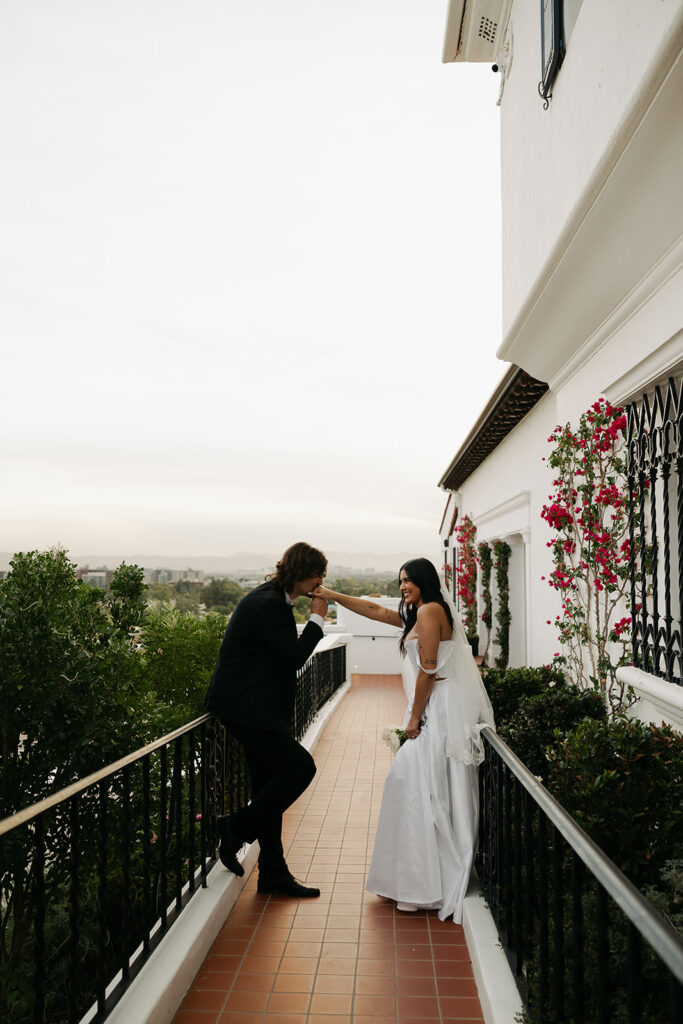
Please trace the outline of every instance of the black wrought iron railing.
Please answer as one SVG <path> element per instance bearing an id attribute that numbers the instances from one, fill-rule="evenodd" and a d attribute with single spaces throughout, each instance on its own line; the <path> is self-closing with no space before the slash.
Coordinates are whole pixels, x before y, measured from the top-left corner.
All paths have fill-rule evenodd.
<path id="1" fill-rule="evenodd" d="M 480 771 L 480 821 L 477 872 L 523 998 L 529 1021 L 538 1024 L 553 1022 L 572 1024 L 678 1024 L 683 1018 L 683 938 L 586 834 L 499 737 L 486 728 L 486 760 Z"/>
<path id="2" fill-rule="evenodd" d="M 104 1021 L 196 891 L 203 886 L 217 858 L 216 816 L 242 806 L 249 799 L 249 782 L 240 745 L 210 715 L 205 715 L 50 797 L 0 822 L 0 1020 L 20 1024 L 77 1024 L 86 1013 L 93 1024 Z M 300 739 L 314 715 L 345 680 L 345 647 L 338 647 L 315 654 L 300 671 L 296 710 L 296 735 Z"/>
<path id="3" fill-rule="evenodd" d="M 683 648 L 681 623 L 683 600 L 683 380 L 670 379 L 666 387 L 661 386 L 627 408 L 627 436 L 631 550 L 637 553 L 631 565 L 631 603 L 634 610 L 632 636 L 634 666 L 672 682 L 683 684 Z"/>
<path id="4" fill-rule="evenodd" d="M 346 645 L 342 644 L 320 652 L 309 659 L 299 672 L 295 705 L 295 717 L 294 734 L 296 739 L 301 739 L 311 724 L 317 713 L 327 702 L 333 694 L 346 679 Z"/>

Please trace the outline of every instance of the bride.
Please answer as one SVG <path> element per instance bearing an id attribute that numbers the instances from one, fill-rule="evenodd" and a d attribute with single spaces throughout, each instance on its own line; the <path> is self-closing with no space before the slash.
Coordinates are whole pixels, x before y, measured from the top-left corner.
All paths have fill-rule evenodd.
<path id="1" fill-rule="evenodd" d="M 355 613 L 402 628 L 399 646 L 404 657 L 403 678 L 408 704 L 403 726 L 408 738 L 397 753 L 385 783 L 373 855 L 366 885 L 369 892 L 396 900 L 399 911 L 436 910 L 441 921 L 452 916 L 455 923 L 461 923 L 463 903 L 476 850 L 478 827 L 478 767 L 484 757 L 481 729 L 486 725 L 493 726 L 493 713 L 459 617 L 431 562 L 423 557 L 405 562 L 399 573 L 401 600 L 398 613 L 365 599 L 350 597 L 319 586 L 313 594 L 336 602 Z"/>

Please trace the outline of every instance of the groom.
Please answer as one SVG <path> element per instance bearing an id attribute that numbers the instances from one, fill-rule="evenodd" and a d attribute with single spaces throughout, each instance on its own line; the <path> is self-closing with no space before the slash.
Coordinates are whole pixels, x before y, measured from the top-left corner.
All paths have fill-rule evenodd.
<path id="1" fill-rule="evenodd" d="M 328 563 L 322 552 L 301 541 L 288 548 L 276 566 L 276 571 L 242 599 L 230 617 L 206 698 L 207 709 L 221 719 L 227 730 L 243 744 L 252 785 L 252 802 L 234 814 L 218 819 L 221 863 L 238 876 L 245 873 L 236 856 L 244 842 L 260 841 L 258 892 L 305 897 L 320 896 L 320 889 L 303 885 L 292 876 L 285 861 L 281 836 L 283 812 L 300 796 L 312 780 L 316 770 L 312 756 L 292 737 L 297 673 L 323 636 L 323 618 L 327 610 L 327 600 L 312 597 L 310 619 L 299 637 L 292 609 L 293 602 L 322 583 Z"/>

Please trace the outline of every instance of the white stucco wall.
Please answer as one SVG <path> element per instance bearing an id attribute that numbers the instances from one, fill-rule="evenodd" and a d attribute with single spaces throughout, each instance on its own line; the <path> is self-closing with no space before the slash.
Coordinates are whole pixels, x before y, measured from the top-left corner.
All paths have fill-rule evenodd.
<path id="1" fill-rule="evenodd" d="M 326 627 L 326 634 L 338 630 L 350 635 L 350 642 L 347 648 L 347 669 L 349 673 L 368 674 L 401 674 L 402 661 L 398 647 L 401 630 L 384 623 L 374 621 L 356 614 L 337 604 L 337 627 Z M 401 599 L 387 596 L 371 598 L 374 603 L 397 611 Z"/>
<path id="2" fill-rule="evenodd" d="M 464 483 L 459 493 L 459 506 L 464 514 L 469 514 L 477 527 L 477 542 L 506 539 L 513 550 L 510 566 L 510 598 L 511 618 L 510 666 L 546 664 L 558 649 L 554 629 L 545 623 L 559 611 L 559 598 L 541 577 L 548 577 L 552 562 L 546 544 L 552 535 L 540 517 L 540 511 L 550 492 L 552 476 L 543 459 L 548 449 L 547 438 L 557 422 L 555 397 L 548 392 L 517 427 Z M 487 658 L 492 665 L 497 652 L 494 644 Z M 482 624 L 479 631 L 485 644 L 485 629 Z"/>
<path id="3" fill-rule="evenodd" d="M 539 515 L 551 492 L 553 475 L 544 460 L 550 448 L 547 439 L 556 424 L 575 420 L 605 390 L 598 387 L 601 379 L 596 365 L 592 376 L 588 370 L 573 382 L 572 404 L 558 402 L 558 397 L 550 391 L 465 482 L 459 491 L 458 502 L 462 514 L 469 514 L 477 527 L 477 542 L 504 538 L 513 550 L 509 574 L 511 622 L 509 665 L 513 666 L 547 664 L 560 648 L 553 623 L 560 610 L 560 595 L 549 587 L 547 580 L 554 567 L 547 543 L 553 534 Z M 683 727 L 683 693 L 681 687 L 632 668 L 625 668 L 618 674 L 635 692 L 639 699 L 630 713 L 643 721 L 668 724 L 679 730 Z M 487 662 L 493 666 L 498 651 L 492 643 Z M 480 654 L 486 642 L 485 628 L 480 624 Z M 678 607 L 674 601 L 673 614 L 677 615 Z M 494 635 L 496 603 L 494 592 Z M 658 534 L 662 535 L 663 525 L 661 521 Z M 621 614 L 628 614 L 625 606 Z"/>
<path id="4" fill-rule="evenodd" d="M 632 132 L 639 101 L 647 102 L 646 84 L 656 71 L 660 56 L 680 27 L 681 0 L 659 0 L 655 4 L 638 0 L 603 0 L 599 3 L 586 1 L 581 5 L 553 91 L 549 108 L 544 110 L 536 88 L 541 74 L 539 3 L 528 0 L 513 0 L 509 23 L 512 36 L 512 61 L 501 104 L 501 135 L 504 281 L 503 286 L 504 336 L 575 210 L 591 198 L 584 196 L 602 163 L 609 160 L 618 134 Z"/>
<path id="5" fill-rule="evenodd" d="M 550 385 L 548 393 L 461 487 L 457 506 L 477 524 L 479 541 L 504 537 L 513 547 L 510 578 L 512 605 L 511 665 L 546 663 L 558 649 L 552 624 L 561 603 L 543 579 L 553 568 L 547 545 L 550 534 L 539 513 L 551 490 L 552 476 L 542 460 L 548 451 L 547 437 L 557 423 L 573 422 L 602 394 L 617 406 L 638 398 L 654 384 L 683 373 L 683 107 L 683 0 L 606 0 L 581 3 L 546 111 L 536 90 L 540 75 L 540 4 L 531 0 L 511 0 L 506 42 L 511 46 L 511 62 L 501 49 L 504 81 L 501 103 L 501 179 L 503 234 L 503 324 L 498 356 Z M 653 714 L 661 714 L 661 687 L 649 698 Z M 673 687 L 672 709 L 681 689 Z M 519 628 L 526 612 L 526 637 Z"/>

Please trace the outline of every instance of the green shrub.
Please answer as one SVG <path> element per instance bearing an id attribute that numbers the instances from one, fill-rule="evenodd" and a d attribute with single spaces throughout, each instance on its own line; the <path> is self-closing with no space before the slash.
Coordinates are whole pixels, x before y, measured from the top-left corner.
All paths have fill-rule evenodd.
<path id="1" fill-rule="evenodd" d="M 658 727 L 637 721 L 621 720 L 610 723 L 586 719 L 550 750 L 546 770 L 549 790 L 614 862 L 638 885 L 652 883 L 667 862 L 680 855 L 680 838 L 683 833 L 683 737 L 667 726 Z"/>
<path id="2" fill-rule="evenodd" d="M 567 684 L 556 668 L 489 670 L 483 678 L 491 698 L 500 735 L 530 770 L 539 776 L 565 809 L 677 928 L 683 928 L 683 862 L 680 858 L 680 837 L 683 832 L 683 736 L 664 726 L 659 728 L 623 718 L 609 721 L 604 700 L 598 692 Z M 540 844 L 546 848 L 542 860 L 547 867 L 553 856 L 553 830 L 543 840 L 538 820 L 525 818 L 522 791 L 512 791 L 513 813 L 521 820 L 523 857 L 522 878 L 502 893 L 506 922 L 501 933 L 504 943 L 517 933 L 525 936 L 521 974 L 525 980 L 527 1008 L 524 1020 L 536 1024 L 548 1021 L 548 1004 L 542 1005 L 540 934 L 542 909 L 534 891 L 541 868 Z M 614 905 L 610 910 L 609 964 L 599 963 L 596 885 L 585 871 L 583 884 L 581 944 L 584 952 L 585 1020 L 597 1019 L 597 971 L 607 971 L 613 1024 L 627 1024 L 629 1017 L 625 977 L 629 969 L 628 922 Z M 561 980 L 564 991 L 563 1020 L 571 1019 L 574 995 L 574 915 L 570 911 L 573 889 L 572 855 L 562 844 L 559 865 L 564 907 L 561 956 L 556 958 L 555 931 L 550 928 L 545 992 L 555 991 Z M 643 1019 L 654 1024 L 668 1020 L 666 974 L 657 957 L 645 943 L 642 950 L 643 990 Z M 519 907 L 514 899 L 515 884 L 525 896 Z M 495 876 L 489 876 L 486 884 L 495 884 Z"/>
<path id="3" fill-rule="evenodd" d="M 484 684 L 491 700 L 497 725 L 499 727 L 514 715 L 522 699 L 544 693 L 550 687 L 565 686 L 564 676 L 558 669 L 545 666 L 535 668 L 529 667 L 502 669 L 498 668 L 491 668 L 482 673 Z"/>
<path id="4" fill-rule="evenodd" d="M 600 694 L 592 690 L 582 690 L 575 685 L 555 686 L 551 685 L 542 692 L 528 697 L 522 697 L 514 714 L 499 727 L 499 734 L 533 773 L 543 778 L 546 774 L 547 756 L 546 748 L 560 740 L 562 735 L 569 733 L 586 718 L 605 723 L 607 716 L 605 704 Z"/>
<path id="5" fill-rule="evenodd" d="M 677 859 L 666 862 L 659 874 L 659 879 L 656 884 L 647 886 L 643 891 L 644 895 L 658 910 L 665 915 L 673 926 L 683 933 L 683 859 Z"/>
<path id="6" fill-rule="evenodd" d="M 161 605 L 150 610 L 143 629 L 141 655 L 148 686 L 155 691 L 158 701 L 166 706 L 165 716 L 168 732 L 204 713 L 204 700 L 226 626 L 225 616 L 211 612 L 203 618 L 167 605 Z"/>

